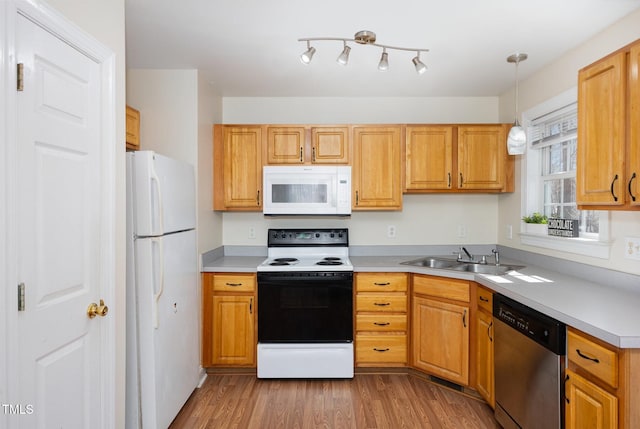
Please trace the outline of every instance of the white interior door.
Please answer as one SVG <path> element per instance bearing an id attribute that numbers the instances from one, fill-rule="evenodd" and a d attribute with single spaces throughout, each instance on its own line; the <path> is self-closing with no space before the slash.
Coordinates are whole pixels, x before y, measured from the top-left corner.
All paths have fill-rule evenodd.
<path id="1" fill-rule="evenodd" d="M 103 146 L 103 91 L 101 64 L 19 13 L 15 23 L 16 62 L 24 65 L 24 90 L 17 92 L 16 215 L 17 278 L 25 287 L 25 310 L 17 312 L 16 360 L 8 364 L 17 371 L 13 403 L 31 407 L 29 412 L 16 416 L 11 426 L 23 428 L 76 428 L 105 427 L 105 385 L 105 371 L 113 379 L 110 367 L 115 351 L 105 347 L 113 332 L 112 314 L 91 319 L 86 315 L 89 304 L 112 295 L 104 294 L 114 286 L 105 280 L 114 276 L 106 272 L 114 238 L 105 236 L 105 223 L 114 218 L 113 207 L 107 201 L 105 180 L 113 176 L 106 171 Z"/>

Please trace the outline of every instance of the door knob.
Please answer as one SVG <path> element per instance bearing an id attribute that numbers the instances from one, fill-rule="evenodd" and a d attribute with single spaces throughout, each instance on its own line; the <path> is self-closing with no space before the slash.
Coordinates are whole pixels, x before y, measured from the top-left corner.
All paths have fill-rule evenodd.
<path id="1" fill-rule="evenodd" d="M 104 302 L 101 298 L 99 304 L 93 303 L 90 304 L 87 309 L 87 316 L 92 319 L 96 316 L 98 316 L 102 317 L 106 316 L 108 312 L 108 308 L 104 303 Z"/>

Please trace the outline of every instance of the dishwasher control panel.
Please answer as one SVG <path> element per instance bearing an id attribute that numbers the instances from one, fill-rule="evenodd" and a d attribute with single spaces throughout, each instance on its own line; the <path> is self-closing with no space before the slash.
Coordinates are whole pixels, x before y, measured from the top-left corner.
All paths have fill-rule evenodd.
<path id="1" fill-rule="evenodd" d="M 500 294 L 494 294 L 493 305 L 493 316 L 517 331 L 530 338 L 557 354 L 562 355 L 566 355 L 566 325 L 563 323 L 527 306 Z"/>

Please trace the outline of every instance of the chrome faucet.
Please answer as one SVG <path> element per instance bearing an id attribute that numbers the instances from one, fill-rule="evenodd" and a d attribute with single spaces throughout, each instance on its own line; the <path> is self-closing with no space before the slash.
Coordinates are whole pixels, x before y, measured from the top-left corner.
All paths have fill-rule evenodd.
<path id="1" fill-rule="evenodd" d="M 495 261 L 495 265 L 498 266 L 500 265 L 500 258 L 499 251 L 496 249 L 492 249 L 492 253 L 494 254 Z"/>
<path id="2" fill-rule="evenodd" d="M 474 261 L 474 257 L 465 247 L 461 246 L 460 246 L 458 254 L 458 259 L 457 257 L 458 262 L 470 262 L 472 263 L 476 261 Z M 467 258 L 468 259 L 463 258 L 462 253 L 466 254 Z"/>

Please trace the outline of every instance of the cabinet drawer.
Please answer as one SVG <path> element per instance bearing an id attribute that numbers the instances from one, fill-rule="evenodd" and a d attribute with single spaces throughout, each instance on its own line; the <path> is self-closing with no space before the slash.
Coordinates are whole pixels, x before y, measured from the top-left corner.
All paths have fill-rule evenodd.
<path id="1" fill-rule="evenodd" d="M 406 331 L 407 327 L 407 316 L 404 314 L 385 314 L 358 314 L 356 317 L 356 331 L 376 331 L 380 332 L 399 331 Z"/>
<path id="2" fill-rule="evenodd" d="M 607 383 L 614 388 L 618 388 L 618 361 L 616 351 L 607 348 L 581 335 L 575 331 L 569 330 L 567 337 L 567 351 L 568 359 L 576 364 L 596 377 Z"/>
<path id="3" fill-rule="evenodd" d="M 406 363 L 407 359 L 407 340 L 406 335 L 356 335 L 356 363 Z"/>
<path id="4" fill-rule="evenodd" d="M 492 313 L 493 307 L 493 292 L 479 286 L 477 288 L 477 302 L 478 308 L 484 309 L 490 313 Z"/>
<path id="5" fill-rule="evenodd" d="M 356 294 L 356 311 L 361 312 L 407 312 L 407 299 L 406 295 L 400 294 L 395 295 L 373 294 Z"/>
<path id="6" fill-rule="evenodd" d="M 403 273 L 356 273 L 356 292 L 402 292 L 407 290 L 407 274 Z"/>
<path id="7" fill-rule="evenodd" d="M 414 293 L 467 302 L 470 300 L 469 293 L 469 281 L 448 278 L 427 276 L 418 275 L 414 275 L 413 280 L 413 291 Z"/>
<path id="8" fill-rule="evenodd" d="M 230 292 L 254 292 L 256 289 L 256 276 L 253 274 L 215 274 L 213 282 L 213 289 L 217 292 L 225 291 Z"/>

